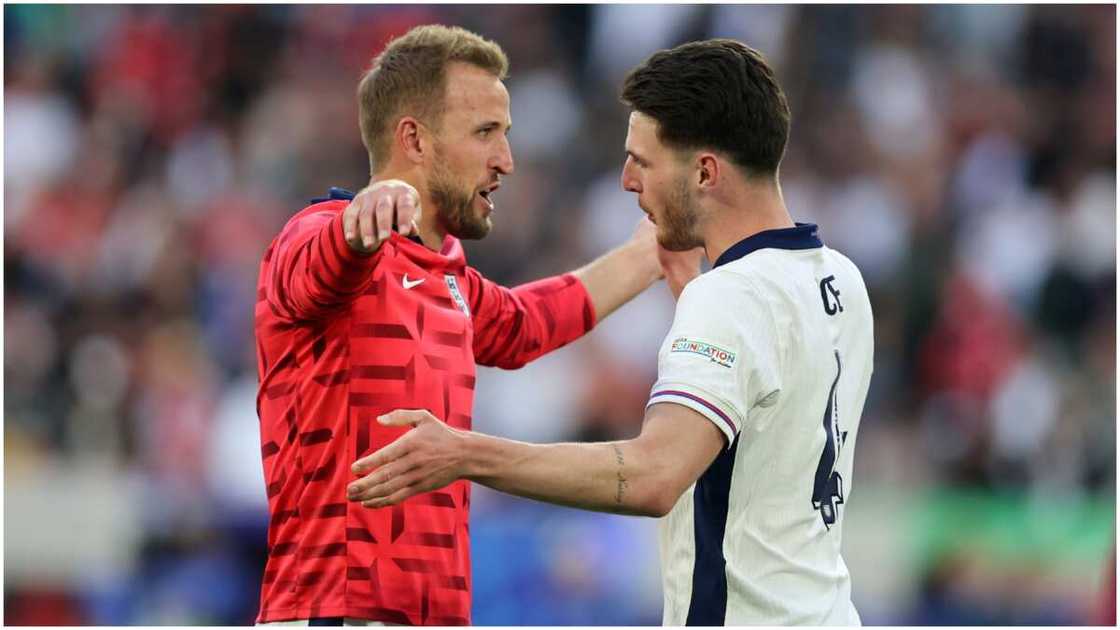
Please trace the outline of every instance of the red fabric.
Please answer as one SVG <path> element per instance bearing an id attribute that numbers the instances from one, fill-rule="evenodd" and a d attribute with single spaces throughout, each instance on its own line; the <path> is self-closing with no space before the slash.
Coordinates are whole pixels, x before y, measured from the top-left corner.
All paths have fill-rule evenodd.
<path id="1" fill-rule="evenodd" d="M 259 280 L 255 322 L 260 382 L 258 397 L 263 462 L 270 510 L 269 549 L 258 622 L 341 616 L 417 625 L 469 625 L 471 581 L 468 532 L 469 486 L 465 480 L 386 509 L 371 510 L 345 500 L 351 462 L 397 439 L 405 430 L 379 426 L 375 416 L 397 408 L 422 408 L 454 427 L 470 429 L 476 362 L 514 368 L 579 337 L 596 323 L 586 288 L 572 275 L 557 276 L 511 290 L 494 284 L 466 265 L 461 243 L 449 236 L 438 254 L 396 234 L 370 258 L 353 254 L 343 239 L 340 214 L 348 202 L 332 201 L 307 207 L 290 221 L 265 254 Z"/>
<path id="2" fill-rule="evenodd" d="M 1098 604 L 1093 618 L 1088 621 L 1092 625 L 1115 626 L 1117 622 L 1116 607 L 1117 584 L 1116 565 L 1116 549 L 1115 544 L 1110 551 L 1103 583 L 1098 599 Z"/>
<path id="3" fill-rule="evenodd" d="M 947 391 L 962 393 L 982 402 L 990 400 L 1022 355 L 1024 342 L 1021 326 L 1010 307 L 999 297 L 987 294 L 967 276 L 957 275 L 946 283 L 942 293 L 941 307 L 937 321 L 923 343 L 919 359 L 921 382 L 926 395 Z"/>

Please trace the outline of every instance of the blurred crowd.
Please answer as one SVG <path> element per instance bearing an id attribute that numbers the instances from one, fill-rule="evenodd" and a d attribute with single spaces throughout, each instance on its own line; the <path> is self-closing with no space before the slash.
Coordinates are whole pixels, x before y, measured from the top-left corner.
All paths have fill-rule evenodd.
<path id="1" fill-rule="evenodd" d="M 628 69 L 659 48 L 703 37 L 735 37 L 764 52 L 790 98 L 794 126 L 780 180 L 793 218 L 818 223 L 825 243 L 849 255 L 865 274 L 876 318 L 876 367 L 857 447 L 852 515 L 886 495 L 917 499 L 935 491 L 1011 500 L 1040 523 L 1076 508 L 1091 516 L 1052 546 L 1097 533 L 1068 580 L 1039 562 L 1012 561 L 951 541 L 916 557 L 887 599 L 875 591 L 874 566 L 859 557 L 879 533 L 848 524 L 856 603 L 869 623 L 1092 623 L 1098 589 L 1114 555 L 1116 420 L 1116 27 L 1114 6 L 742 6 L 696 5 L 208 6 L 4 5 L 4 301 L 5 619 L 6 623 L 244 624 L 256 616 L 267 516 L 259 449 L 252 311 L 260 256 L 288 217 L 332 186 L 359 189 L 369 178 L 354 102 L 357 79 L 386 41 L 419 23 L 461 24 L 502 44 L 510 58 L 515 171 L 496 198 L 495 229 L 485 241 L 465 244 L 472 264 L 497 281 L 513 284 L 572 269 L 627 238 L 642 214 L 619 185 L 626 121 L 617 90 Z M 472 516 L 476 624 L 659 624 L 660 594 L 653 521 L 574 512 L 478 491 Z M 532 441 L 612 439 L 636 434 L 674 305 L 667 289 L 658 285 L 611 317 L 587 338 L 518 372 L 480 369 L 474 423 L 479 430 Z"/>

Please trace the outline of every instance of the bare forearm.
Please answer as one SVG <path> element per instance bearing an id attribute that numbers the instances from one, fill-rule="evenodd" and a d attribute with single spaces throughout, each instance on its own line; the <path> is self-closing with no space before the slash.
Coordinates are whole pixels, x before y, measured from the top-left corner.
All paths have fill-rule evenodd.
<path id="1" fill-rule="evenodd" d="M 452 428 L 425 410 L 396 410 L 377 418 L 384 426 L 413 426 L 411 430 L 391 444 L 359 459 L 351 467 L 352 473 L 364 476 L 348 485 L 347 498 L 373 509 L 397 504 L 414 495 L 441 488 L 458 479 L 468 479 L 506 493 L 577 508 L 623 514 L 661 516 L 669 512 L 689 486 L 708 468 L 724 444 L 723 434 L 711 421 L 692 409 L 673 404 L 655 404 L 648 409 L 641 434 L 632 440 L 601 443 L 528 444 Z"/>
<path id="2" fill-rule="evenodd" d="M 655 471 L 645 462 L 639 449 L 630 441 L 595 443 L 528 444 L 475 433 L 468 433 L 466 478 L 503 492 L 550 503 L 589 510 L 634 515 L 659 516 L 665 512 L 658 503 L 659 497 Z"/>
<path id="3" fill-rule="evenodd" d="M 598 322 L 641 292 L 662 276 L 655 256 L 639 243 L 627 242 L 572 273 L 583 283 L 591 299 Z"/>

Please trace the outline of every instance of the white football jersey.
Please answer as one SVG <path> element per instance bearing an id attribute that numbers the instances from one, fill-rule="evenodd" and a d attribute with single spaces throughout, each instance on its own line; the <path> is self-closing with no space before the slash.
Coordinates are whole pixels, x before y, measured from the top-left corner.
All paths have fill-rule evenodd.
<path id="1" fill-rule="evenodd" d="M 850 599 L 850 574 L 840 554 L 844 504 L 850 497 L 853 450 L 872 371 L 873 337 L 871 308 L 862 275 L 848 258 L 820 243 L 815 225 L 798 223 L 798 227 L 764 231 L 737 243 L 717 260 L 712 270 L 689 283 L 679 298 L 674 323 L 659 352 L 659 375 L 648 404 L 674 403 L 692 408 L 712 421 L 726 436 L 726 447 L 659 525 L 665 625 L 860 625 L 860 618 Z"/>

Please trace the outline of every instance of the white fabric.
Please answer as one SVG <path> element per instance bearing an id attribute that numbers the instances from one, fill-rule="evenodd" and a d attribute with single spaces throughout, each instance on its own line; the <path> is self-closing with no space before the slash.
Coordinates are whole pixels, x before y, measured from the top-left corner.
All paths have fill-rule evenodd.
<path id="1" fill-rule="evenodd" d="M 723 501 L 727 507 L 724 536 L 714 544 L 726 563 L 726 612 L 722 622 L 728 625 L 860 625 L 860 618 L 850 600 L 850 576 L 840 554 L 844 504 L 836 500 L 836 521 L 826 526 L 831 500 L 817 508 L 812 498 L 829 431 L 840 445 L 831 471 L 839 474 L 838 493 L 845 501 L 850 498 L 853 450 L 872 370 L 872 314 L 862 275 L 846 257 L 824 246 L 809 249 L 758 249 L 716 268 L 691 282 L 680 296 L 674 323 L 659 352 L 659 375 L 648 404 L 670 403 L 688 406 L 711 420 L 729 440 L 723 454 L 730 479 Z M 721 459 L 684 495 L 660 525 L 665 625 L 685 625 L 692 601 L 698 537 L 705 534 L 695 521 L 704 517 L 696 487 L 717 471 Z M 834 381 L 836 386 L 831 423 L 825 420 Z M 708 601 L 712 593 L 698 593 L 698 603 Z"/>

